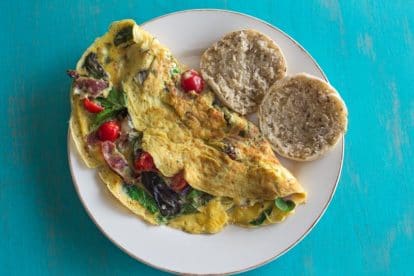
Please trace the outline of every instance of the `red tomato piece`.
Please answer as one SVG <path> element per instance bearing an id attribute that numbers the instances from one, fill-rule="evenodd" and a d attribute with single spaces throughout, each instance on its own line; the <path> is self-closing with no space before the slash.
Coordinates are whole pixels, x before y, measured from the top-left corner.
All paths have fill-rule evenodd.
<path id="1" fill-rule="evenodd" d="M 147 152 L 142 152 L 136 159 L 134 165 L 136 170 L 139 171 L 155 171 L 156 169 L 152 156 Z"/>
<path id="2" fill-rule="evenodd" d="M 92 113 L 98 113 L 104 110 L 104 107 L 101 106 L 95 102 L 90 100 L 87 98 L 86 97 L 83 101 L 83 104 L 86 110 Z"/>
<path id="3" fill-rule="evenodd" d="M 188 185 L 187 181 L 185 180 L 182 171 L 174 176 L 172 180 L 171 187 L 174 191 L 179 192 L 183 191 Z"/>
<path id="4" fill-rule="evenodd" d="M 99 127 L 98 132 L 98 136 L 99 140 L 104 141 L 109 141 L 114 142 L 120 135 L 120 126 L 114 121 L 109 121 L 104 123 Z"/>
<path id="5" fill-rule="evenodd" d="M 185 92 L 195 91 L 198 94 L 200 94 L 204 88 L 204 81 L 203 79 L 198 72 L 192 69 L 185 71 L 181 76 L 181 86 Z"/>

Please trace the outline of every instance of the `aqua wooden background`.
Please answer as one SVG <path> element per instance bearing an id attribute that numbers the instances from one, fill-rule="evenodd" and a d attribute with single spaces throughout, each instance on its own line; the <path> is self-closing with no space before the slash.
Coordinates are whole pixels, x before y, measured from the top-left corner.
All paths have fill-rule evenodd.
<path id="1" fill-rule="evenodd" d="M 414 0 L 375 0 L 231 1 L 78 1 L 14 1 L 0 2 L 0 108 L 2 116 L 0 122 L 0 275 L 80 275 L 163 274 L 130 258 L 104 237 L 86 214 L 73 188 L 68 168 L 66 148 L 67 122 L 69 116 L 68 89 L 70 81 L 65 74 L 65 69 L 74 67 L 79 56 L 95 37 L 103 33 L 111 21 L 129 17 L 141 22 L 166 13 L 189 8 L 223 8 L 247 13 L 274 24 L 295 38 L 315 57 L 333 84 L 341 92 L 349 107 L 350 128 L 346 138 L 346 152 L 341 180 L 333 201 L 323 218 L 305 240 L 281 258 L 246 274 L 253 275 L 303 275 L 340 274 L 347 275 L 374 274 L 413 275 L 414 271 L 414 84 Z"/>

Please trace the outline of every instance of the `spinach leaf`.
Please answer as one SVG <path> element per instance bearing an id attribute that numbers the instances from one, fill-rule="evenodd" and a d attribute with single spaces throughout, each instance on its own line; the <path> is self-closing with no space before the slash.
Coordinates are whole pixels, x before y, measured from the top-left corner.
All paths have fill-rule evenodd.
<path id="1" fill-rule="evenodd" d="M 195 189 L 192 189 L 191 192 L 188 193 L 187 198 L 187 199 L 191 199 L 192 200 L 196 198 L 201 196 L 204 193 L 200 191 Z"/>
<path id="2" fill-rule="evenodd" d="M 112 89 L 106 98 L 102 97 L 95 98 L 105 109 L 99 113 L 95 117 L 92 125 L 92 129 L 96 129 L 98 127 L 103 123 L 117 116 L 121 112 L 126 111 L 126 101 L 124 92 Z"/>
<path id="3" fill-rule="evenodd" d="M 161 215 L 162 214 L 159 214 L 156 219 L 158 220 L 156 221 L 160 224 L 166 224 L 169 220 L 169 218 Z"/>
<path id="4" fill-rule="evenodd" d="M 249 222 L 251 225 L 255 225 L 257 226 L 262 224 L 265 220 L 271 213 L 273 209 L 273 207 L 271 207 L 267 209 L 261 213 L 259 217 L 254 220 L 253 220 Z"/>
<path id="5" fill-rule="evenodd" d="M 116 107 L 116 108 L 121 107 L 125 107 L 126 105 L 126 101 L 124 92 L 113 89 L 112 89 L 106 98 L 100 97 L 99 97 L 96 99 L 102 106 L 111 108 Z"/>
<path id="6" fill-rule="evenodd" d="M 195 189 L 191 189 L 193 190 L 188 194 L 186 198 L 188 202 L 191 202 L 193 206 L 197 208 L 202 206 L 209 202 L 209 201 L 214 197 L 204 192 Z"/>
<path id="7" fill-rule="evenodd" d="M 154 198 L 159 209 L 161 214 L 166 217 L 172 217 L 180 213 L 182 203 L 180 199 L 180 195 L 168 186 L 165 181 L 158 173 L 150 171 L 141 172 L 141 181 L 143 185 L 149 192 Z"/>
<path id="8" fill-rule="evenodd" d="M 99 62 L 98 62 L 96 53 L 92 52 L 85 57 L 84 66 L 83 64 L 84 67 L 88 72 L 91 75 L 95 78 L 99 79 L 103 78 L 107 78 L 108 75 L 107 74 L 104 69 Z"/>
<path id="9" fill-rule="evenodd" d="M 107 99 L 102 97 L 99 97 L 95 99 L 98 103 L 99 101 L 99 104 L 105 108 L 112 108 L 113 104 L 113 103 L 108 100 Z"/>
<path id="10" fill-rule="evenodd" d="M 197 212 L 199 207 L 203 206 L 209 202 L 213 197 L 210 195 L 201 191 L 194 189 L 192 189 L 187 195 L 185 198 L 185 202 L 182 206 L 182 211 L 181 209 L 182 214 L 188 214 Z"/>
<path id="11" fill-rule="evenodd" d="M 119 108 L 107 108 L 96 115 L 93 122 L 92 127 L 93 130 L 97 128 L 103 123 L 117 116 L 119 113 L 124 111 L 126 109 L 123 107 Z"/>
<path id="12" fill-rule="evenodd" d="M 286 212 L 292 211 L 295 207 L 296 206 L 294 202 L 290 200 L 285 200 L 282 198 L 277 198 L 275 201 L 275 206 L 280 210 Z"/>
<path id="13" fill-rule="evenodd" d="M 198 210 L 194 205 L 188 202 L 184 204 L 183 203 L 181 211 L 183 215 L 188 214 L 189 214 L 197 212 Z"/>
<path id="14" fill-rule="evenodd" d="M 137 201 L 149 211 L 149 212 L 153 214 L 158 212 L 159 210 L 157 205 L 155 201 L 144 189 L 134 185 L 124 185 L 126 191 L 130 198 Z"/>
<path id="15" fill-rule="evenodd" d="M 127 26 L 119 31 L 115 36 L 114 40 L 114 44 L 115 46 L 119 46 L 119 45 L 127 42 L 133 39 L 133 26 Z"/>

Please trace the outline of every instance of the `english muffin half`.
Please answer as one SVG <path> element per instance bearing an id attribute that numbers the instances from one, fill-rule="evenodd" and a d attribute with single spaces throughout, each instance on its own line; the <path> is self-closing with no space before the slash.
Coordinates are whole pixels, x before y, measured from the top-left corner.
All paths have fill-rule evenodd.
<path id="1" fill-rule="evenodd" d="M 281 155 L 290 159 L 301 161 L 308 161 L 316 159 L 334 147 L 347 129 L 347 109 L 344 102 L 334 88 L 322 79 L 303 73 L 296 75 L 287 77 L 275 83 L 270 89 L 263 101 L 259 109 L 259 122 L 261 131 L 265 135 L 272 145 L 273 149 Z"/>
<path id="2" fill-rule="evenodd" d="M 202 76 L 207 82 L 223 103 L 231 109 L 243 115 L 251 113 L 256 111 L 269 87 L 276 81 L 282 78 L 286 75 L 286 62 L 281 50 L 275 42 L 264 34 L 254 30 L 242 30 L 229 33 L 205 51 L 201 58 L 200 65 Z"/>

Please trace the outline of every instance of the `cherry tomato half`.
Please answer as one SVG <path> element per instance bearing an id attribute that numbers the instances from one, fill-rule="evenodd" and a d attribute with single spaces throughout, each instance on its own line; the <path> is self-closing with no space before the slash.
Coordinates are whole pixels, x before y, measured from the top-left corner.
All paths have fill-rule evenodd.
<path id="1" fill-rule="evenodd" d="M 114 142 L 120 135 L 120 126 L 114 121 L 109 121 L 104 123 L 99 127 L 98 132 L 98 136 L 99 140 L 104 141 L 110 141 Z"/>
<path id="2" fill-rule="evenodd" d="M 198 72 L 192 69 L 185 71 L 181 76 L 181 86 L 184 90 L 186 92 L 195 91 L 199 95 L 202 91 L 204 87 L 204 81 L 203 79 Z"/>
<path id="3" fill-rule="evenodd" d="M 182 171 L 174 176 L 172 180 L 171 187 L 174 191 L 179 192 L 183 191 L 188 185 L 187 181 L 184 179 Z"/>
<path id="4" fill-rule="evenodd" d="M 86 97 L 83 101 L 83 104 L 86 110 L 92 113 L 98 113 L 104 110 L 104 107 L 101 106 L 93 101 L 92 101 L 87 98 Z"/>
<path id="5" fill-rule="evenodd" d="M 136 159 L 134 165 L 135 169 L 138 171 L 155 171 L 156 169 L 152 156 L 147 152 L 142 152 Z"/>

